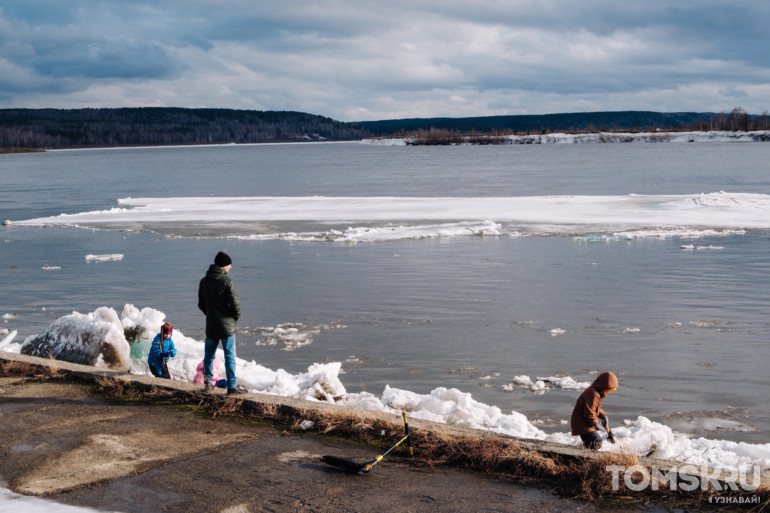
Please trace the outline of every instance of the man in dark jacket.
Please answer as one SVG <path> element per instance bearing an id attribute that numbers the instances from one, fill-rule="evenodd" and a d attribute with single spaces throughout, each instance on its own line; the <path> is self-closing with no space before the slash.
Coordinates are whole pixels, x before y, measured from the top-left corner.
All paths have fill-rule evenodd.
<path id="1" fill-rule="evenodd" d="M 216 256 L 214 262 L 209 268 L 204 278 L 200 280 L 198 295 L 198 307 L 206 316 L 204 368 L 204 387 L 207 392 L 214 389 L 212 382 L 212 365 L 219 342 L 223 345 L 227 382 L 227 395 L 245 394 L 246 390 L 237 386 L 235 370 L 236 353 L 235 346 L 235 333 L 236 323 L 240 316 L 240 306 L 233 282 L 227 275 L 232 266 L 232 260 L 225 252 L 219 252 Z"/>
<path id="2" fill-rule="evenodd" d="M 597 450 L 602 446 L 602 438 L 597 429 L 599 425 L 599 419 L 603 419 L 606 424 L 607 415 L 601 407 L 603 398 L 610 392 L 616 390 L 618 383 L 617 377 L 611 372 L 603 372 L 594 381 L 579 397 L 572 412 L 571 421 L 571 431 L 573 436 L 580 436 L 586 448 Z"/>

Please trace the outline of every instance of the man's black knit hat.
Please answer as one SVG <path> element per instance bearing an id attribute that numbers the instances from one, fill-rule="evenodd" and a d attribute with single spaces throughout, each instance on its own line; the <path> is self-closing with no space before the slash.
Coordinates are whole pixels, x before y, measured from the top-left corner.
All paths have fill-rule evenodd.
<path id="1" fill-rule="evenodd" d="M 223 252 L 218 252 L 214 260 L 215 265 L 219 267 L 224 267 L 232 264 L 232 260 L 229 255 Z"/>

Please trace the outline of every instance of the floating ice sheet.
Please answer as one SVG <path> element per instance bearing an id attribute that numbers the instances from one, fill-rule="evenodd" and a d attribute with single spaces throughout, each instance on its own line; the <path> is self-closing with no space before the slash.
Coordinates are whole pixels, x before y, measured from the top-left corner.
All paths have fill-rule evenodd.
<path id="1" fill-rule="evenodd" d="M 126 198 L 119 200 L 120 208 L 17 221 L 10 224 L 28 226 L 71 226 L 133 230 L 147 230 L 195 236 L 205 232 L 206 236 L 354 242 L 432 237 L 548 235 L 588 236 L 581 239 L 588 242 L 622 240 L 644 237 L 691 237 L 734 234 L 747 229 L 770 229 L 770 195 L 745 193 L 718 192 L 709 194 L 669 195 L 491 197 L 206 197 Z M 280 231 L 282 226 L 296 227 L 300 230 Z M 328 230 L 317 232 L 318 225 L 330 226 Z"/>
<path id="2" fill-rule="evenodd" d="M 96 262 L 117 261 L 122 260 L 124 256 L 123 254 L 105 254 L 97 255 L 93 254 L 89 254 L 84 257 L 87 262 Z"/>

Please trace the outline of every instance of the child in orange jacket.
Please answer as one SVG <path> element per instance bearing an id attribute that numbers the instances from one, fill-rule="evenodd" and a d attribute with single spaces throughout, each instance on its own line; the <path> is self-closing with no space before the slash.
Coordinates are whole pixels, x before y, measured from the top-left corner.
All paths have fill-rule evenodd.
<path id="1" fill-rule="evenodd" d="M 604 372 L 598 376 L 590 386 L 581 394 L 577 400 L 571 416 L 571 431 L 573 436 L 580 436 L 585 447 L 596 451 L 602 446 L 602 438 L 597 429 L 601 418 L 606 426 L 607 416 L 601 407 L 602 401 L 608 393 L 617 389 L 618 383 L 617 377 L 611 372 Z"/>

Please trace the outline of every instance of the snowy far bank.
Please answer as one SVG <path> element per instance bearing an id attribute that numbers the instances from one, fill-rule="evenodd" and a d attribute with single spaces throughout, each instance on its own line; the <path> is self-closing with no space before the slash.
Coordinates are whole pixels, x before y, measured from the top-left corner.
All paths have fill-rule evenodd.
<path id="1" fill-rule="evenodd" d="M 611 235 L 631 238 L 669 236 L 697 237 L 703 235 L 733 234 L 748 229 L 770 230 L 770 194 L 723 192 L 672 195 L 575 196 L 571 195 L 518 197 L 221 197 L 126 198 L 118 200 L 119 208 L 16 221 L 5 221 L 9 226 L 45 226 L 157 231 L 161 233 L 197 237 L 202 233 L 212 237 L 254 240 L 273 239 L 309 241 L 364 242 L 435 237 L 500 236 L 574 236 Z M 321 232 L 301 229 L 325 224 L 331 228 Z M 278 225 L 296 227 L 299 231 L 275 231 Z"/>
<path id="2" fill-rule="evenodd" d="M 499 407 L 478 402 L 468 393 L 454 388 L 436 387 L 427 395 L 387 386 L 379 396 L 368 392 L 348 393 L 339 379 L 342 368 L 342 362 L 312 363 L 304 373 L 290 374 L 282 369 L 272 370 L 255 362 L 238 359 L 236 369 L 239 384 L 254 392 L 358 407 L 369 410 L 396 413 L 404 409 L 413 418 L 463 426 L 520 437 L 576 446 L 581 441 L 567 432 L 547 433 L 528 420 L 527 416 L 515 411 L 505 413 Z M 691 437 L 640 415 L 635 419 L 627 419 L 613 429 L 617 440 L 615 445 L 605 444 L 601 451 L 623 452 L 697 465 L 706 465 L 749 472 L 755 468 L 770 469 L 770 444 L 756 444 Z M 127 303 L 120 315 L 109 307 L 102 307 L 87 315 L 76 313 L 57 319 L 57 338 L 49 337 L 58 354 L 82 351 L 83 340 L 92 340 L 91 334 L 109 331 L 111 352 L 131 353 L 131 374 L 149 375 L 145 361 L 150 342 L 165 319 L 165 314 L 152 308 L 139 309 Z M 203 343 L 175 330 L 172 338 L 179 353 L 167 364 L 173 380 L 192 382 L 203 356 Z M 560 388 L 578 391 L 588 384 L 568 377 L 539 377 L 534 381 L 527 376 L 517 376 L 511 386 L 521 386 L 533 389 Z M 15 353 L 24 352 L 23 346 L 39 335 L 30 337 L 23 343 L 14 343 L 15 332 L 11 332 L 0 343 L 0 350 Z M 97 358 L 96 366 L 105 366 L 104 359 Z M 68 329 L 62 329 L 68 318 L 72 321 Z M 124 333 L 129 333 L 134 342 L 129 344 Z M 218 371 L 223 377 L 226 371 L 222 366 Z M 224 360 L 220 349 L 219 360 Z M 96 339 L 95 344 L 104 343 Z"/>
<path id="3" fill-rule="evenodd" d="M 770 142 L 770 131 L 765 130 L 741 132 L 735 131 L 707 131 L 673 132 L 660 131 L 652 132 L 605 132 L 572 134 L 562 133 L 499 136 L 508 144 L 584 144 L 607 143 L 669 143 L 722 142 Z M 383 138 L 381 139 L 367 139 L 361 142 L 365 144 L 391 146 L 399 146 L 413 143 L 414 139 L 410 138 Z"/>

